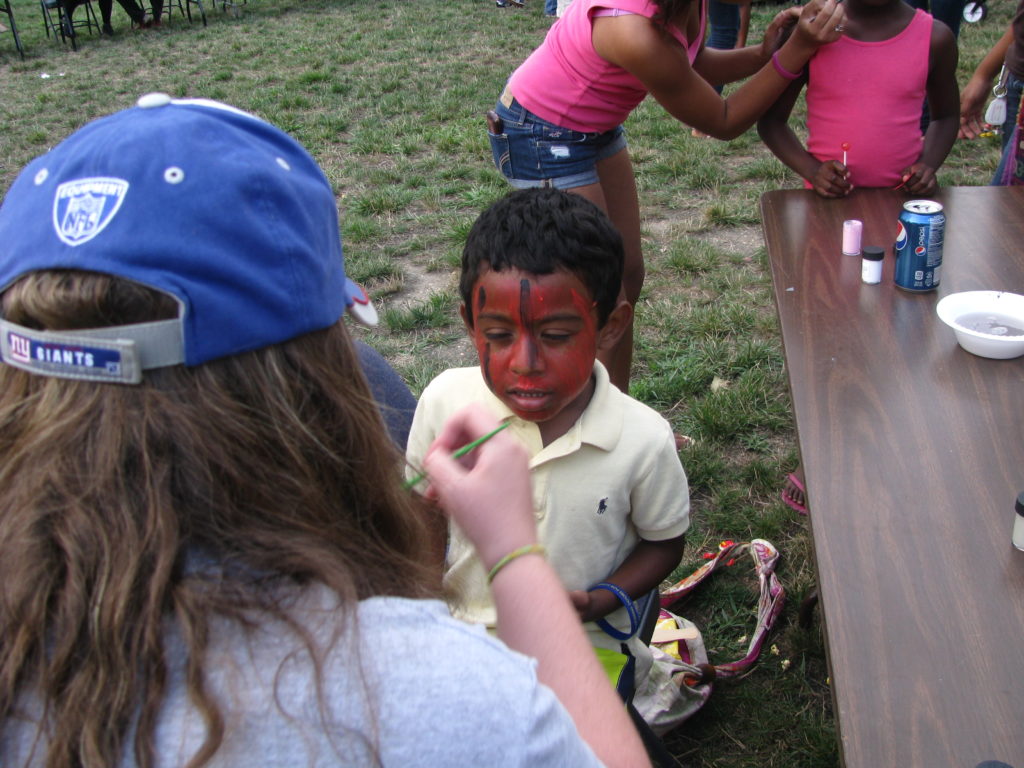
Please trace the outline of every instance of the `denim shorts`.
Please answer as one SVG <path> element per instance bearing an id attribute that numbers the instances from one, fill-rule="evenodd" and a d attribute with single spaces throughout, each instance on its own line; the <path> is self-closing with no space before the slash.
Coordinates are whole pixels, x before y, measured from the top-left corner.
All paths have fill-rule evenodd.
<path id="1" fill-rule="evenodd" d="M 540 118 L 512 99 L 508 108 L 500 100 L 494 109 L 503 122 L 503 134 L 488 133 L 496 166 L 515 188 L 548 187 L 567 189 L 598 183 L 596 163 L 617 153 L 627 147 L 624 129 L 620 126 L 606 132 L 580 132 L 558 126 Z"/>

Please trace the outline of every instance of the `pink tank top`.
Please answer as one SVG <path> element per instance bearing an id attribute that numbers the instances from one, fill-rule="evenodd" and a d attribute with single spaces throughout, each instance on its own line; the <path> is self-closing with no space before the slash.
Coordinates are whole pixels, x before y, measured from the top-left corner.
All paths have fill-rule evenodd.
<path id="1" fill-rule="evenodd" d="M 848 144 L 846 163 L 850 170 L 850 180 L 856 187 L 889 187 L 899 185 L 901 172 L 919 159 L 923 146 L 919 122 L 926 92 L 932 24 L 932 16 L 918 9 L 908 26 L 893 38 L 876 42 L 862 42 L 843 36 L 838 41 L 821 47 L 809 62 L 809 76 L 806 94 L 807 110 L 808 150 L 817 160 L 843 159 L 843 145 Z"/>
<path id="2" fill-rule="evenodd" d="M 619 126 L 648 93 L 641 81 L 625 70 L 608 62 L 597 54 L 592 45 L 592 20 L 597 9 L 617 9 L 651 18 L 659 9 L 649 0 L 573 0 L 564 15 L 553 24 L 544 41 L 511 76 L 508 87 L 520 104 L 543 119 L 560 126 L 583 132 L 603 132 Z M 696 40 L 688 41 L 682 31 L 673 26 L 667 29 L 684 48 L 692 65 L 700 49 L 706 25 L 706 0 L 701 0 L 700 29 Z"/>

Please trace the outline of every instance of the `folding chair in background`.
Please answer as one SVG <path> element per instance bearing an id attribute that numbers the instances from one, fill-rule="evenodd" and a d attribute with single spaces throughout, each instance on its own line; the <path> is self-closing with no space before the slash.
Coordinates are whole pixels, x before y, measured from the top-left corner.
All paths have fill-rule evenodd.
<path id="1" fill-rule="evenodd" d="M 94 29 L 98 35 L 102 29 L 93 8 L 91 0 L 78 0 L 74 7 L 80 14 L 78 20 L 73 20 L 72 15 L 68 12 L 65 0 L 40 0 L 40 4 L 47 38 L 52 31 L 54 39 L 60 38 L 61 42 L 65 43 L 70 39 L 73 50 L 77 50 L 77 30 L 83 29 L 91 33 Z"/>
<path id="2" fill-rule="evenodd" d="M 6 14 L 9 20 L 9 28 L 13 36 L 16 48 L 22 60 L 24 60 L 24 50 L 17 29 L 16 23 L 14 17 L 13 10 L 10 4 L 10 0 L 0 0 L 0 11 Z"/>

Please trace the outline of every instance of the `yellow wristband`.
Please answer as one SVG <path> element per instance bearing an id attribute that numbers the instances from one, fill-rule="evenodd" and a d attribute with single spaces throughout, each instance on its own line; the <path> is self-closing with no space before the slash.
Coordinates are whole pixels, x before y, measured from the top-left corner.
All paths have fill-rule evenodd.
<path id="1" fill-rule="evenodd" d="M 491 584 L 498 573 L 507 565 L 514 560 L 522 556 L 530 554 L 546 555 L 546 550 L 539 542 L 516 549 L 502 557 L 490 570 L 487 577 L 488 584 Z"/>

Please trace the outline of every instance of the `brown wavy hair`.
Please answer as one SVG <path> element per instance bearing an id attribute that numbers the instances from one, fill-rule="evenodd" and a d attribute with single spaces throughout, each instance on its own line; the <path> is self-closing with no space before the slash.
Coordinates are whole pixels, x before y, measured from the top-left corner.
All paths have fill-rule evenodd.
<path id="1" fill-rule="evenodd" d="M 280 586 L 322 583 L 338 594 L 347 621 L 359 599 L 376 595 L 437 596 L 441 571 L 425 557 L 429 520 L 400 484 L 400 460 L 375 407 L 344 324 L 338 324 L 278 345 L 193 367 L 176 366 L 147 372 L 141 386 L 126 386 L 37 376 L 0 363 L 0 710 L 4 731 L 27 699 L 40 701 L 45 732 L 36 743 L 48 766 L 114 766 L 129 747 L 140 766 L 153 766 L 156 716 L 164 697 L 168 667 L 164 645 L 166 621 L 175 621 L 187 646 L 187 693 L 205 720 L 208 736 L 189 765 L 205 765 L 224 741 L 224 717 L 206 688 L 203 660 L 212 618 L 227 615 L 252 630 L 267 614 L 286 620 L 309 645 L 299 621 L 290 619 Z M 118 278 L 73 270 L 25 275 L 2 295 L 2 313 L 8 320 L 33 328 L 63 330 L 139 322 L 176 316 L 177 302 L 164 294 Z M 185 568 L 186 556 L 199 551 L 226 566 L 215 575 Z M 138 724 L 132 745 L 126 743 L 134 722 Z"/>

